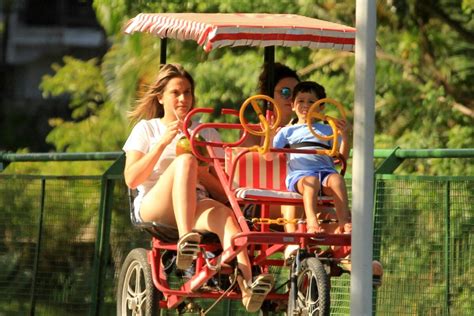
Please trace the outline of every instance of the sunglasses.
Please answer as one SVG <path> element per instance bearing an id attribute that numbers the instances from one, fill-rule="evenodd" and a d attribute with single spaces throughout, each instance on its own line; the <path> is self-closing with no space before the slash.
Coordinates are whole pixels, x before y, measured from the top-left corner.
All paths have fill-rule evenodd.
<path id="1" fill-rule="evenodd" d="M 282 98 L 287 99 L 291 98 L 292 94 L 292 90 L 291 89 L 287 87 L 285 87 L 281 88 L 281 89 L 277 91 Z"/>

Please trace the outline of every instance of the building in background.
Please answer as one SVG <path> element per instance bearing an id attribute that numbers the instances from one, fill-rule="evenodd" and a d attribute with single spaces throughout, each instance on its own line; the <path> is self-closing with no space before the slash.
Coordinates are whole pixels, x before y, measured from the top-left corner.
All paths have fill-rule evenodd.
<path id="1" fill-rule="evenodd" d="M 0 151 L 14 151 L 19 148 L 27 147 L 32 151 L 47 151 L 49 147 L 44 140 L 50 129 L 48 125 L 48 117 L 67 117 L 69 113 L 67 102 L 64 98 L 43 100 L 39 86 L 42 76 L 52 72 L 51 67 L 52 63 L 61 63 L 63 56 L 68 55 L 83 59 L 88 59 L 102 56 L 106 50 L 106 37 L 96 19 L 91 0 L 3 0 L 0 6 L 0 34 L 1 40 L 0 63 Z"/>

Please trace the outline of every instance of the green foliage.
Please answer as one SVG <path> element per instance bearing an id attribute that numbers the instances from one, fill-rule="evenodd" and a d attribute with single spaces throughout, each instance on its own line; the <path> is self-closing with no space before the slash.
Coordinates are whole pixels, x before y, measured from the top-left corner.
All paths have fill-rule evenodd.
<path id="1" fill-rule="evenodd" d="M 66 121 L 56 118 L 50 119 L 50 124 L 54 127 L 47 137 L 47 141 L 55 146 L 58 151 L 83 152 L 106 151 L 116 151 L 120 149 L 129 131 L 126 122 L 111 102 L 107 101 L 106 87 L 96 60 L 83 61 L 69 57 L 64 57 L 64 67 L 56 64 L 52 66 L 55 72 L 54 76 L 44 75 L 40 87 L 43 91 L 44 97 L 54 97 L 66 95 L 70 98 L 70 106 L 73 110 L 72 115 L 73 121 Z"/>
<path id="2" fill-rule="evenodd" d="M 59 119 L 50 120 L 50 123 L 55 127 L 49 134 L 47 138 L 48 142 L 54 144 L 58 151 L 83 152 L 119 151 L 125 140 L 129 132 L 128 125 L 122 120 L 122 116 L 117 112 L 112 103 L 106 102 L 103 107 L 94 114 L 79 122 L 67 121 L 63 121 Z"/>
<path id="3" fill-rule="evenodd" d="M 131 36 L 117 36 L 115 43 L 109 50 L 104 57 L 101 67 L 101 73 L 106 84 L 108 96 L 116 110 L 122 117 L 125 122 L 126 119 L 125 112 L 132 107 L 137 97 L 137 90 L 144 87 L 143 85 L 153 80 L 159 69 L 159 41 L 151 37 L 133 35 Z"/>
<path id="4" fill-rule="evenodd" d="M 472 139 L 474 111 L 472 84 L 474 80 L 474 60 L 470 57 L 474 51 L 472 40 L 474 29 L 472 18 L 472 1 L 457 3 L 445 0 L 436 1 L 431 5 L 419 1 L 403 0 L 377 3 L 377 33 L 376 124 L 375 148 L 391 148 L 398 146 L 405 148 L 462 148 L 474 146 Z M 56 145 L 58 150 L 117 150 L 127 134 L 128 127 L 121 132 L 112 126 L 129 126 L 125 121 L 125 113 L 130 109 L 141 92 L 140 87 L 154 79 L 159 65 L 159 40 L 153 36 L 138 34 L 131 36 L 122 34 L 121 29 L 126 21 L 140 12 L 256 12 L 293 13 L 355 26 L 355 1 L 314 1 L 306 0 L 264 1 L 161 1 L 95 0 L 94 5 L 100 22 L 106 30 L 113 44 L 99 65 L 95 59 L 84 63 L 66 59 L 63 69 L 56 67 L 56 81 L 46 76 L 42 87 L 47 95 L 69 95 L 73 110 L 73 122 L 51 121 L 56 127 L 47 139 Z M 213 106 L 216 110 L 210 120 L 226 121 L 216 111 L 225 106 L 236 108 L 249 96 L 256 92 L 256 83 L 263 59 L 263 49 L 249 48 L 218 49 L 208 54 L 191 41 L 183 42 L 173 40 L 168 43 L 168 62 L 180 62 L 195 76 L 196 84 L 197 106 Z M 325 50 L 313 51 L 301 48 L 276 48 L 276 59 L 298 70 L 302 79 L 321 82 L 331 97 L 341 101 L 346 107 L 350 120 L 353 115 L 355 76 L 353 54 Z M 452 172 L 453 168 L 447 168 L 445 163 L 415 161 L 403 164 L 402 172 L 423 172 L 433 174 Z M 453 169 L 473 171 L 469 163 L 461 162 Z M 86 136 L 98 130 L 101 137 L 76 137 L 75 130 Z"/>
<path id="5" fill-rule="evenodd" d="M 94 1 L 93 6 L 95 10 L 97 18 L 99 22 L 105 30 L 108 35 L 112 35 L 120 32 L 121 24 L 123 20 L 127 15 L 129 10 L 129 3 L 132 1 L 122 0 L 102 0 L 100 1 Z"/>
<path id="6" fill-rule="evenodd" d="M 98 60 L 94 59 L 85 62 L 71 57 L 66 56 L 63 58 L 64 66 L 54 63 L 51 68 L 55 71 L 55 76 L 47 75 L 43 76 L 40 88 L 43 92 L 44 98 L 66 95 L 70 97 L 70 106 L 73 110 L 72 114 L 72 118 L 78 120 L 82 119 L 90 114 L 95 112 L 104 101 L 105 86 L 101 78 L 99 70 L 97 66 Z"/>

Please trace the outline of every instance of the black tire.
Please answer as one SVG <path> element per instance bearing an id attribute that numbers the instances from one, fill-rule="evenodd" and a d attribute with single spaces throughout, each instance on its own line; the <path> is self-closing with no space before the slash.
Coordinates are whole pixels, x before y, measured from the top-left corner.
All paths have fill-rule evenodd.
<path id="1" fill-rule="evenodd" d="M 301 265 L 301 271 L 297 274 L 296 287 L 292 286 L 289 291 L 288 310 L 287 315 L 290 316 L 296 315 L 311 316 L 330 316 L 330 288 L 329 277 L 322 263 L 317 258 L 311 257 L 302 260 Z M 297 292 L 296 301 L 295 298 L 295 289 Z M 292 271 L 295 267 L 295 264 L 293 264 Z"/>
<path id="2" fill-rule="evenodd" d="M 117 316 L 125 316 L 129 315 L 138 316 L 155 316 L 159 315 L 159 300 L 160 296 L 153 283 L 150 265 L 147 260 L 147 250 L 140 248 L 132 250 L 127 256 L 122 266 L 119 278 L 117 293 Z"/>

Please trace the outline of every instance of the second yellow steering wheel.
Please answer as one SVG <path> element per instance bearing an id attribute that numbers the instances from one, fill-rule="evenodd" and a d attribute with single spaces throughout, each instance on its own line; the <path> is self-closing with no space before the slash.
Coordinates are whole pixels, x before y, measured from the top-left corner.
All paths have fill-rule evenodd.
<path id="1" fill-rule="evenodd" d="M 327 104 L 331 104 L 335 106 L 338 110 L 341 116 L 345 121 L 346 115 L 343 105 L 339 102 L 333 99 L 329 98 L 324 98 L 315 102 L 310 108 L 307 115 L 306 120 L 307 125 L 311 133 L 317 138 L 326 141 L 333 140 L 333 145 L 331 150 L 325 153 L 331 156 L 337 155 L 338 143 L 338 137 L 339 131 L 336 124 L 336 118 L 328 115 L 323 114 L 319 112 L 320 107 L 323 103 Z M 315 119 L 323 121 L 327 121 L 333 130 L 333 134 L 329 136 L 318 134 L 313 127 L 313 119 Z"/>

